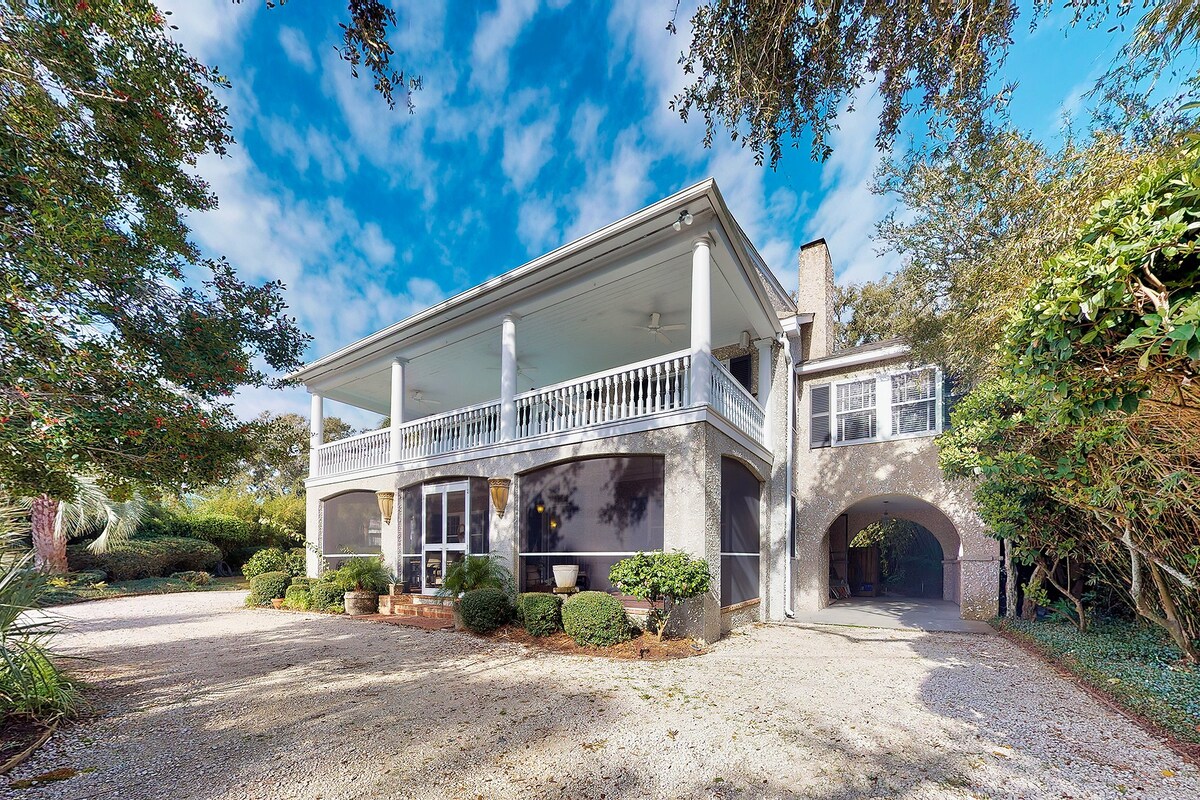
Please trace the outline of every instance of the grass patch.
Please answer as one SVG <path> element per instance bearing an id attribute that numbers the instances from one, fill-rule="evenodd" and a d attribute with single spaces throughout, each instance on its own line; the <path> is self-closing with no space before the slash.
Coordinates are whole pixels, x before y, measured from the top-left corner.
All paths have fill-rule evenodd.
<path id="1" fill-rule="evenodd" d="M 50 586 L 39 601 L 41 607 L 64 605 L 87 601 L 148 594 L 163 594 L 200 591 L 234 591 L 249 588 L 244 578 L 216 578 L 208 585 L 200 586 L 172 578 L 155 577 L 134 580 L 86 585 Z"/>
<path id="2" fill-rule="evenodd" d="M 1165 633 L 1149 626 L 1126 620 L 1098 619 L 1083 635 L 1069 623 L 1054 621 L 1003 620 L 1000 629 L 1032 646 L 1096 689 L 1111 697 L 1121 706 L 1164 729 L 1182 742 L 1200 745 L 1200 669 L 1188 666 L 1181 661 L 1182 654 Z"/>

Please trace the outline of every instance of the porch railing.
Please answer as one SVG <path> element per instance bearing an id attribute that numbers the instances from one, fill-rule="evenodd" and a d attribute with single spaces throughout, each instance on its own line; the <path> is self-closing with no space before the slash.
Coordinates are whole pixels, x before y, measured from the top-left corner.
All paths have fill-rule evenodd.
<path id="1" fill-rule="evenodd" d="M 645 416 L 663 411 L 680 410 L 689 406 L 689 373 L 690 356 L 686 350 L 524 393 L 516 396 L 517 438 L 562 432 L 595 424 L 610 423 Z"/>
<path id="2" fill-rule="evenodd" d="M 323 476 L 383 466 L 390 462 L 390 429 L 382 429 L 361 434 L 326 444 L 318 448 L 317 475 Z"/>
<path id="3" fill-rule="evenodd" d="M 757 442 L 764 443 L 765 415 L 764 410 L 755 397 L 717 360 L 713 359 L 711 392 L 710 403 L 714 409 L 741 430 L 748 434 Z"/>
<path id="4" fill-rule="evenodd" d="M 400 427 L 401 444 L 400 451 L 401 459 L 406 460 L 428 457 L 497 443 L 500 439 L 500 401 L 494 401 L 423 418 Z"/>

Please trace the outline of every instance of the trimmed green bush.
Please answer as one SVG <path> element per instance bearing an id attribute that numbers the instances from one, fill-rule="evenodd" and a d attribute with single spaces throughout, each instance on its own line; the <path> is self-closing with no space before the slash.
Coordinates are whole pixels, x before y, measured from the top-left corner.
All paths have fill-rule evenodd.
<path id="1" fill-rule="evenodd" d="M 179 517 L 175 523 L 175 528 L 180 532 L 186 531 L 188 536 L 210 542 L 218 547 L 224 555 L 231 553 L 237 549 L 252 543 L 257 537 L 255 526 L 239 518 L 227 515 L 210 513 Z"/>
<path id="2" fill-rule="evenodd" d="M 284 599 L 284 607 L 297 610 L 309 610 L 312 606 L 312 598 L 309 588 L 305 585 L 298 585 L 294 583 L 286 588 Z"/>
<path id="3" fill-rule="evenodd" d="M 508 622 L 512 617 L 513 609 L 509 597 L 503 590 L 493 587 L 485 587 L 466 592 L 459 601 L 463 623 L 469 630 L 483 634 L 490 633 Z"/>
<path id="4" fill-rule="evenodd" d="M 265 548 L 257 551 L 247 559 L 242 568 L 242 573 L 246 578 L 251 579 L 259 575 L 269 572 L 288 571 L 286 568 L 285 555 L 279 548 Z"/>
<path id="5" fill-rule="evenodd" d="M 314 581 L 306 576 L 294 576 L 291 585 L 296 586 L 301 586 L 308 589 Z"/>
<path id="6" fill-rule="evenodd" d="M 577 644 L 589 646 L 608 647 L 631 639 L 630 625 L 623 606 L 617 598 L 600 591 L 584 591 L 570 597 L 562 604 L 561 611 L 563 627 L 566 632 Z"/>
<path id="7" fill-rule="evenodd" d="M 184 571 L 171 574 L 170 578 L 184 581 L 193 586 L 202 586 L 209 585 L 212 581 L 212 577 L 210 573 L 203 571 Z"/>
<path id="8" fill-rule="evenodd" d="M 310 584 L 309 589 L 311 601 L 311 608 L 324 611 L 332 610 L 336 606 L 340 607 L 343 602 L 344 591 L 338 586 L 332 582 L 324 580 L 319 580 Z"/>
<path id="9" fill-rule="evenodd" d="M 246 602 L 250 605 L 268 605 L 272 599 L 284 598 L 287 589 L 291 581 L 291 577 L 288 573 L 280 571 L 273 571 L 260 574 L 250 579 L 251 592 Z"/>
<path id="10" fill-rule="evenodd" d="M 550 593 L 526 593 L 519 596 L 518 601 L 518 618 L 527 632 L 534 636 L 544 636 L 551 635 L 562 629 L 561 616 L 561 603 L 559 597 Z"/>
<path id="11" fill-rule="evenodd" d="M 104 571 L 109 582 L 115 582 L 165 576 L 182 571 L 211 571 L 221 559 L 220 550 L 209 542 L 191 538 L 162 536 L 150 538 L 137 538 L 111 545 L 104 554 L 92 554 L 85 543 L 68 546 L 68 561 L 72 571 Z"/>

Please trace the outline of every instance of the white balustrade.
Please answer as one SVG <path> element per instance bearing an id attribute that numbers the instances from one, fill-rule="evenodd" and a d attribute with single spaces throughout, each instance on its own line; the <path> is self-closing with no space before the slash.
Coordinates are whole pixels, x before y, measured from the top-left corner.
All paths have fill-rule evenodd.
<path id="1" fill-rule="evenodd" d="M 713 359 L 710 403 L 713 408 L 727 420 L 759 442 L 764 443 L 765 411 L 752 394 L 740 384 L 720 362 Z"/>
<path id="2" fill-rule="evenodd" d="M 390 429 L 382 429 L 361 434 L 345 439 L 325 444 L 318 448 L 316 461 L 317 469 L 313 476 L 325 476 L 379 467 L 388 464 L 390 455 Z"/>
<path id="3" fill-rule="evenodd" d="M 494 444 L 500 441 L 500 404 L 498 400 L 487 403 L 423 418 L 400 427 L 401 442 L 400 447 L 401 461 L 428 457 Z"/>
<path id="4" fill-rule="evenodd" d="M 686 350 L 676 353 L 516 395 L 517 439 L 561 432 L 593 425 L 617 422 L 666 411 L 681 410 L 689 405 L 688 373 L 690 357 Z"/>

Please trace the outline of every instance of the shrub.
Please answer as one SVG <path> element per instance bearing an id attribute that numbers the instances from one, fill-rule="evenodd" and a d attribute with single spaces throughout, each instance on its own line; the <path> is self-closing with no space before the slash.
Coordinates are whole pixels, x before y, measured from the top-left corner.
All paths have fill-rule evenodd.
<path id="1" fill-rule="evenodd" d="M 205 586 L 210 584 L 212 580 L 211 574 L 205 571 L 183 571 L 170 574 L 170 578 L 184 581 L 193 586 Z"/>
<path id="2" fill-rule="evenodd" d="M 137 538 L 111 545 L 104 554 L 93 554 L 84 543 L 68 546 L 68 562 L 74 571 L 103 571 L 110 582 L 165 576 L 175 572 L 188 571 L 211 571 L 221 559 L 220 551 L 212 543 L 190 538 L 163 536 L 143 539 Z"/>
<path id="3" fill-rule="evenodd" d="M 259 574 L 249 580 L 251 589 L 247 602 L 248 605 L 268 605 L 272 599 L 283 598 L 291 580 L 291 576 L 287 572 L 273 571 Z"/>
<path id="4" fill-rule="evenodd" d="M 308 589 L 314 581 L 308 577 L 302 576 L 293 576 L 291 584 L 293 586 L 301 586 Z"/>
<path id="5" fill-rule="evenodd" d="M 255 526 L 239 518 L 227 515 L 210 513 L 181 517 L 176 524 L 187 531 L 186 535 L 210 542 L 218 547 L 224 555 L 231 553 L 238 548 L 252 543 L 257 537 Z"/>
<path id="6" fill-rule="evenodd" d="M 561 613 L 564 630 L 578 645 L 606 647 L 631 639 L 630 625 L 623 606 L 617 598 L 602 592 L 586 591 L 572 596 L 562 604 Z"/>
<path id="7" fill-rule="evenodd" d="M 284 607 L 297 610 L 309 610 L 312 606 L 312 598 L 309 588 L 305 585 L 298 585 L 294 583 L 286 588 L 284 599 Z"/>
<path id="8" fill-rule="evenodd" d="M 336 606 L 340 607 L 343 601 L 343 590 L 331 581 L 319 580 L 311 584 L 309 588 L 311 603 L 311 608 L 326 611 L 332 610 Z"/>
<path id="9" fill-rule="evenodd" d="M 482 634 L 490 633 L 508 622 L 512 616 L 512 606 L 508 594 L 501 589 L 493 587 L 483 587 L 465 593 L 459 602 L 464 625 L 470 630 Z"/>
<path id="10" fill-rule="evenodd" d="M 383 592 L 395 578 L 379 557 L 355 557 L 349 559 L 338 569 L 327 573 L 326 577 L 342 588 L 344 592 L 353 591 Z"/>
<path id="11" fill-rule="evenodd" d="M 527 632 L 534 636 L 547 636 L 561 630 L 561 603 L 558 596 L 548 593 L 526 593 L 519 596 L 518 601 L 518 619 L 524 627 Z"/>
<path id="12" fill-rule="evenodd" d="M 437 593 L 439 597 L 457 597 L 462 594 L 473 590 L 488 587 L 500 589 L 510 594 L 513 588 L 513 578 L 511 573 L 502 561 L 490 556 L 467 556 L 467 557 L 453 564 L 447 569 L 442 586 Z"/>
<path id="13" fill-rule="evenodd" d="M 247 559 L 242 568 L 243 576 L 249 579 L 268 572 L 288 571 L 284 552 L 278 548 L 265 548 L 257 551 Z"/>
<path id="14" fill-rule="evenodd" d="M 307 572 L 306 555 L 304 548 L 292 548 L 285 553 L 284 562 L 284 571 L 287 571 L 295 577 L 305 576 Z"/>
<path id="15" fill-rule="evenodd" d="M 102 570 L 87 570 L 72 573 L 67 576 L 71 585 L 76 586 L 92 586 L 98 583 L 102 583 L 107 581 L 107 574 Z"/>
<path id="16" fill-rule="evenodd" d="M 679 602 L 705 593 L 710 589 L 711 576 L 707 562 L 678 551 L 668 553 L 656 551 L 648 553 L 641 552 L 617 562 L 610 571 L 609 581 L 623 592 L 636 598 L 648 601 L 653 605 L 647 620 L 661 642 L 670 618 Z"/>

